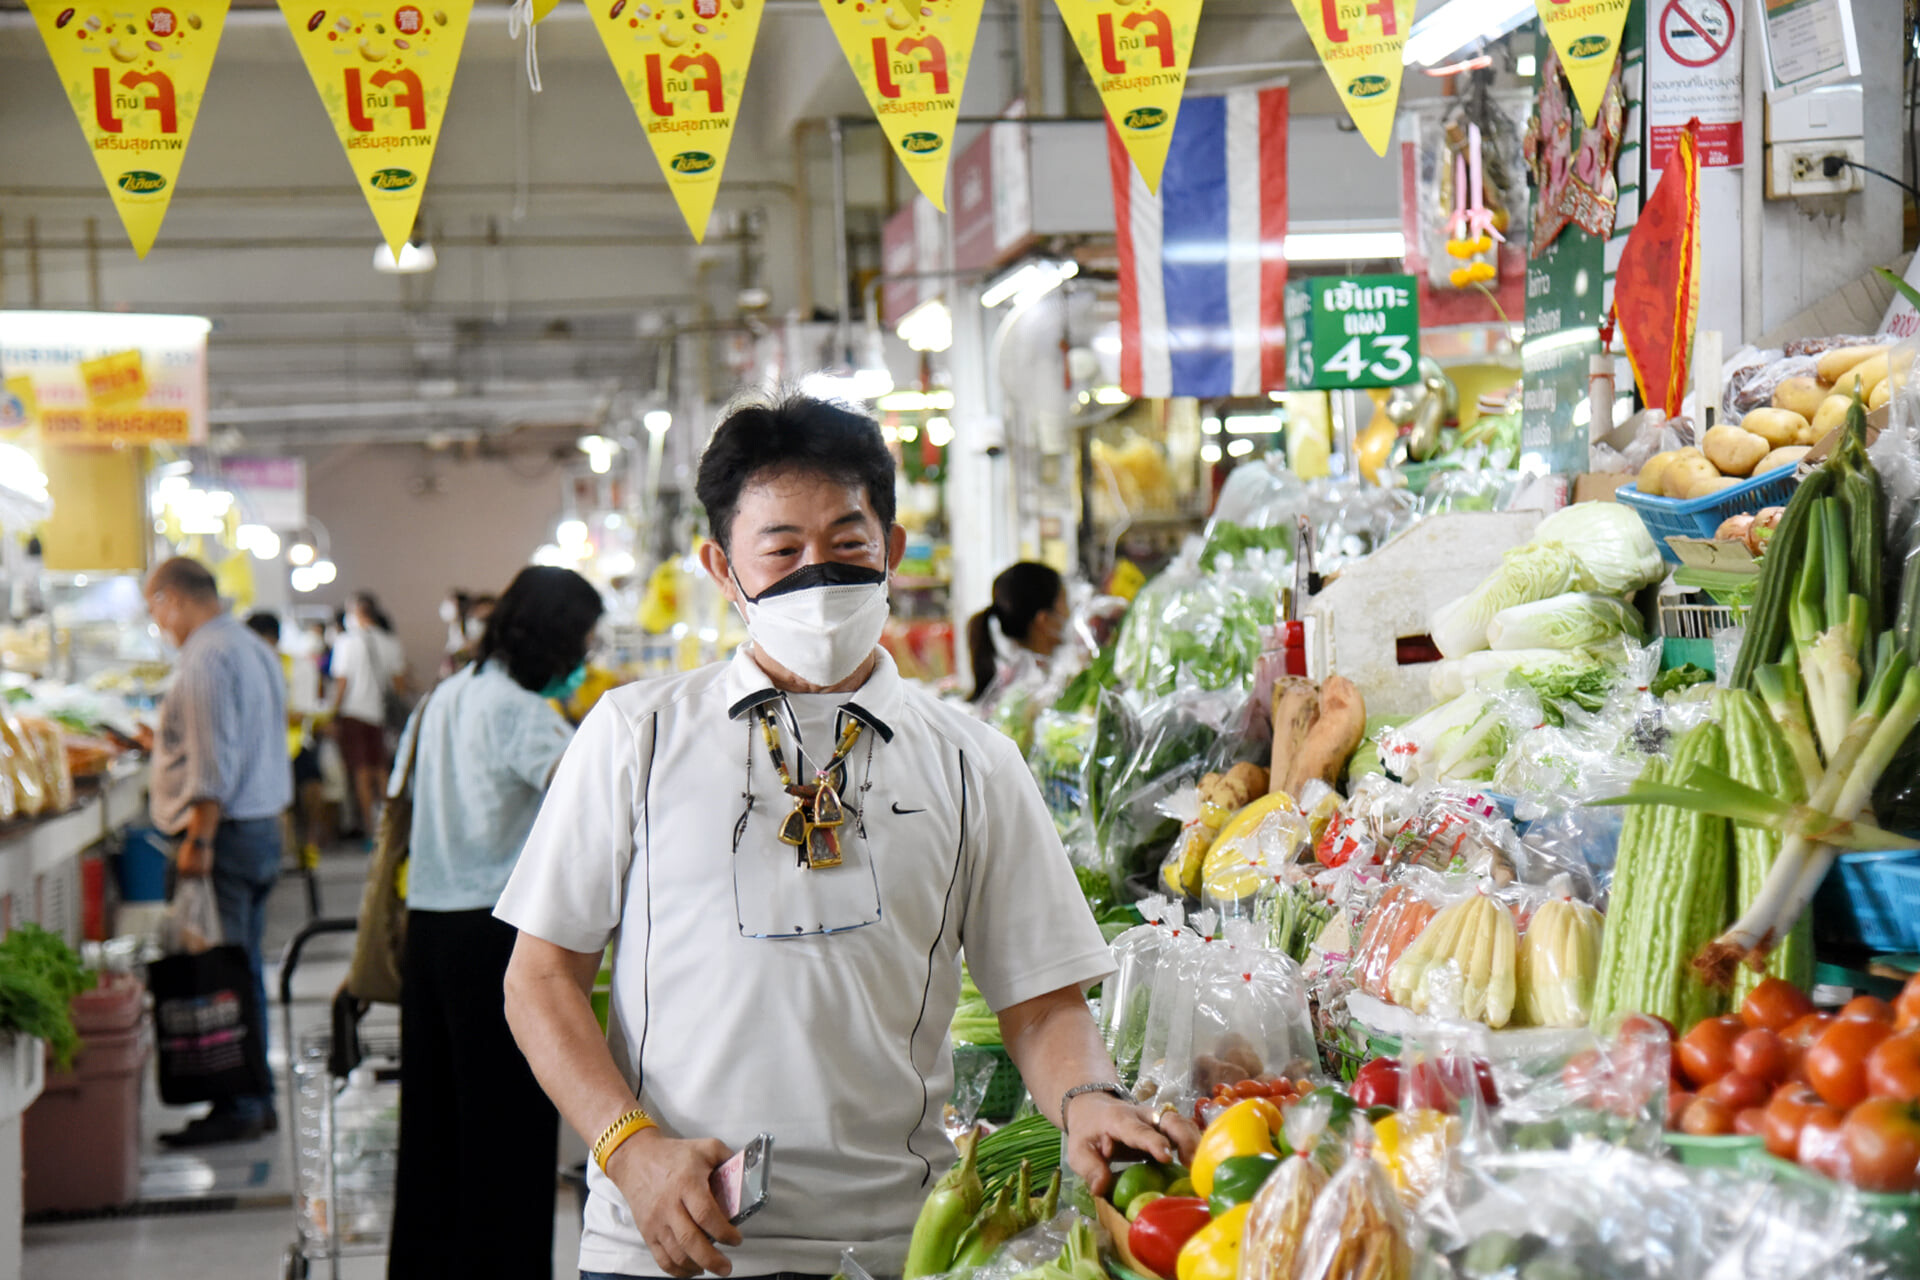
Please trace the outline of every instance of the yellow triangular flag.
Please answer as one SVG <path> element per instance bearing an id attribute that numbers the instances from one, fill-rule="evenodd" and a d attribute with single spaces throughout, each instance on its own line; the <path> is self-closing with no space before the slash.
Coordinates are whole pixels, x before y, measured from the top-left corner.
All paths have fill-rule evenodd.
<path id="1" fill-rule="evenodd" d="M 651 6 L 643 0 L 587 0 L 595 24 L 695 241 L 703 241 L 727 157 L 740 100 L 764 8 L 764 0 L 685 0 L 684 7 Z"/>
<path id="2" fill-rule="evenodd" d="M 945 213 L 945 189 L 954 127 L 984 0 L 820 0 L 844 54 L 896 154 L 919 189 L 938 210 Z"/>
<path id="3" fill-rule="evenodd" d="M 162 0 L 130 6 L 98 0 L 27 0 L 30 9 L 136 253 L 144 259 L 153 244 L 169 205 L 228 11 L 228 0 Z"/>
<path id="4" fill-rule="evenodd" d="M 1621 37 L 1631 0 L 1590 0 L 1575 6 L 1561 0 L 1535 0 L 1540 20 L 1560 59 L 1563 71 L 1579 104 L 1586 124 L 1594 125 L 1620 51 Z"/>
<path id="5" fill-rule="evenodd" d="M 1391 139 L 1403 69 L 1403 49 L 1413 21 L 1416 0 L 1368 0 L 1363 6 L 1352 3 L 1335 4 L 1334 0 L 1293 0 L 1294 6 L 1311 37 L 1316 50 L 1352 120 L 1376 154 L 1384 157 Z"/>
<path id="6" fill-rule="evenodd" d="M 1116 131 L 1149 190 L 1157 191 L 1173 134 L 1201 10 L 1201 0 L 1150 0 L 1136 5 L 1129 0 L 1056 0 L 1057 6 L 1091 76 Z"/>
<path id="7" fill-rule="evenodd" d="M 387 245 L 396 258 L 413 229 L 470 18 L 473 0 L 425 0 L 373 7 L 362 2 L 333 8 L 329 0 L 278 0 L 281 9 Z"/>

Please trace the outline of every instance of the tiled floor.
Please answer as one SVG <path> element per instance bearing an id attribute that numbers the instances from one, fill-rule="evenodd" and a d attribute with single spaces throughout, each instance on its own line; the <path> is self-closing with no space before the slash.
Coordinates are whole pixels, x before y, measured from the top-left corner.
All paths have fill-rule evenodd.
<path id="1" fill-rule="evenodd" d="M 266 943 L 272 1011 L 271 1056 L 281 1096 L 281 1130 L 254 1142 L 190 1153 L 172 1153 L 158 1143 L 157 1135 L 180 1127 L 205 1108 L 170 1108 L 160 1105 L 149 1069 L 143 1111 L 141 1200 L 165 1203 L 170 1211 L 145 1216 L 29 1226 L 25 1232 L 24 1280 L 255 1280 L 280 1276 L 287 1247 L 295 1240 L 295 1181 L 289 1137 L 296 1109 L 289 1105 L 285 1024 L 278 998 L 278 956 L 308 917 L 307 889 L 300 875 L 284 876 L 271 901 Z M 349 935 L 323 935 L 309 942 L 295 971 L 292 1008 L 295 1041 L 326 1026 L 329 1003 L 344 974 L 351 943 Z M 329 915 L 351 915 L 357 908 L 367 861 L 365 854 L 342 852 L 327 855 L 320 870 L 322 910 Z M 572 1277 L 577 1267 L 578 1215 L 570 1196 L 563 1191 L 556 1201 L 555 1277 Z M 366 1280 L 386 1274 L 383 1256 L 344 1260 L 338 1273 L 349 1280 Z M 393 1033 L 392 1010 L 377 1010 L 363 1027 L 368 1034 Z M 330 1276 L 327 1262 L 315 1262 L 313 1276 Z"/>

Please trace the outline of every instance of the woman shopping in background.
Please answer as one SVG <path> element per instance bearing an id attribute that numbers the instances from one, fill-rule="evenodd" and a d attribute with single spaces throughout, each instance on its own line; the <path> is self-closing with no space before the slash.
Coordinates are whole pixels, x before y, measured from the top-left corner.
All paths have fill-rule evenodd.
<path id="1" fill-rule="evenodd" d="M 1032 723 L 1042 704 L 1035 698 L 1052 676 L 1049 661 L 1066 635 L 1070 610 L 1061 574 L 1045 564 L 1020 561 L 1002 572 L 993 582 L 992 603 L 968 622 L 967 636 L 974 680 L 971 700 L 977 715 L 1015 740 L 1024 752 L 1031 744 Z"/>
<path id="2" fill-rule="evenodd" d="M 387 764 L 386 717 L 388 694 L 397 694 L 404 680 L 404 658 L 376 599 L 368 593 L 355 594 L 330 657 L 329 674 L 333 680 L 333 731 L 350 781 L 362 829 L 369 839 L 376 827 L 377 804 L 385 785 Z"/>
<path id="3" fill-rule="evenodd" d="M 410 722 L 399 753 L 404 762 L 418 737 L 410 781 L 413 801 L 402 1005 L 402 1072 L 400 1149 L 389 1273 L 396 1280 L 435 1275 L 541 1277 L 550 1276 L 558 1116 L 528 1067 L 505 1021 L 503 983 L 517 931 L 492 915 L 573 731 L 547 699 L 565 696 L 583 670 L 593 629 L 604 611 L 600 596 L 584 578 L 565 568 L 531 567 L 522 570 L 497 602 L 472 663 L 437 686 Z"/>

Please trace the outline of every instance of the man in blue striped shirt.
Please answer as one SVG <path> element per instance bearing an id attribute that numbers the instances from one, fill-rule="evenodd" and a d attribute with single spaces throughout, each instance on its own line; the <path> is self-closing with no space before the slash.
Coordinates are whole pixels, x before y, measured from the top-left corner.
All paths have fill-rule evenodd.
<path id="1" fill-rule="evenodd" d="M 253 967 L 258 1005 L 264 1025 L 267 1007 L 261 953 L 267 898 L 278 876 L 282 853 L 281 815 L 293 799 L 286 759 L 285 681 L 276 655 L 222 606 L 212 573 L 198 561 L 183 557 L 168 560 L 152 572 L 144 589 L 149 612 L 160 630 L 180 648 L 172 684 L 161 705 L 159 729 L 154 741 L 150 791 L 151 818 L 160 830 L 180 838 L 175 866 L 179 876 L 211 876 L 225 942 L 245 944 Z M 179 1147 L 249 1140 L 278 1127 L 271 1094 L 220 1100 L 209 1114 L 162 1140 Z"/>

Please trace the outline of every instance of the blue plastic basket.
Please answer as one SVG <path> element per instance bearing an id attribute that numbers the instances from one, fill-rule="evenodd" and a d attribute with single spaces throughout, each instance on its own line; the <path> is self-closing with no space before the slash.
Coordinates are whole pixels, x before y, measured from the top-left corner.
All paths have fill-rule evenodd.
<path id="1" fill-rule="evenodd" d="M 1896 851 L 1842 853 L 1821 885 L 1814 901 L 1816 933 L 1823 942 L 1881 952 L 1901 952 L 1920 948 L 1920 851 Z"/>
<path id="2" fill-rule="evenodd" d="M 1615 492 L 1616 499 L 1636 512 L 1656 542 L 1663 557 L 1671 563 L 1680 564 L 1679 556 L 1665 541 L 1670 535 L 1711 539 L 1723 521 L 1732 515 L 1753 513 L 1769 506 L 1785 506 L 1795 487 L 1795 467 L 1788 464 L 1701 498 L 1685 500 L 1643 495 L 1634 484 L 1624 485 Z"/>

